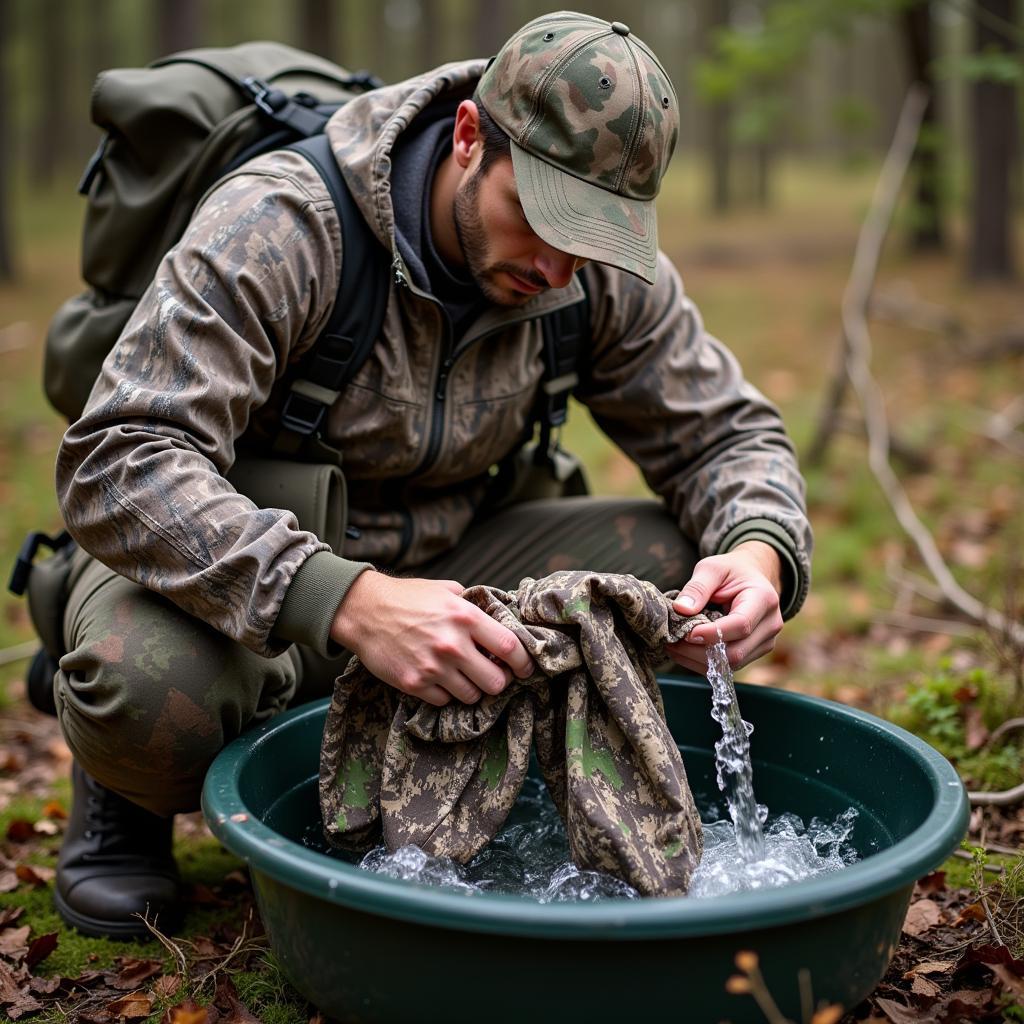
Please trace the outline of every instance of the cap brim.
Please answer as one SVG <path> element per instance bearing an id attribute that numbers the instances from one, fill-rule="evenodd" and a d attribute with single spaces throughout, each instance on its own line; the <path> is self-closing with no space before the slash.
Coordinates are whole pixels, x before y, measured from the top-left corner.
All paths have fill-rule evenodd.
<path id="1" fill-rule="evenodd" d="M 657 255 L 657 229 L 654 202 L 630 199 L 566 173 L 524 150 L 512 141 L 511 152 L 519 198 L 531 227 L 543 240 L 556 249 L 613 266 L 635 275 L 651 284 L 655 282 Z"/>

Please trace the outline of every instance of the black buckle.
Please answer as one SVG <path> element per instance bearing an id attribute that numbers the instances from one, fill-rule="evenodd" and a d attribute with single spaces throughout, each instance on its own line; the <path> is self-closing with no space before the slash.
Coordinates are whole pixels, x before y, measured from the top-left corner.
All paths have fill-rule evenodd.
<path id="1" fill-rule="evenodd" d="M 289 393 L 281 414 L 281 425 L 287 429 L 304 436 L 314 435 L 320 427 L 327 409 L 326 405 L 293 391 Z"/>
<path id="2" fill-rule="evenodd" d="M 54 537 L 40 531 L 33 532 L 28 535 L 22 545 L 14 565 L 8 586 L 9 591 L 21 597 L 26 591 L 34 560 L 39 548 L 46 545 L 55 553 L 72 542 L 71 535 L 65 530 Z"/>
<path id="3" fill-rule="evenodd" d="M 323 337 L 316 343 L 309 368 L 305 375 L 311 380 L 338 391 L 344 383 L 346 371 L 354 356 L 356 347 L 353 340 L 343 335 L 329 335 Z"/>

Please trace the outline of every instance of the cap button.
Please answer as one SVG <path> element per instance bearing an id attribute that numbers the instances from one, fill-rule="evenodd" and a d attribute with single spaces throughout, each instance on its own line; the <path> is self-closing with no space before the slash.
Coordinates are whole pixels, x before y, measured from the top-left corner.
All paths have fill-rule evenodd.
<path id="1" fill-rule="evenodd" d="M 629 27 L 623 23 L 618 21 L 613 21 L 610 26 L 613 31 L 622 36 L 627 36 L 631 33 Z"/>

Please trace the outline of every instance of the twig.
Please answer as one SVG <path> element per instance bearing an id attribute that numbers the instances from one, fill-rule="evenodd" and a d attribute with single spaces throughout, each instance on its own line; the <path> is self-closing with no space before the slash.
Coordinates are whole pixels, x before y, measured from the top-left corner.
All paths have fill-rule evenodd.
<path id="1" fill-rule="evenodd" d="M 1024 625 L 1009 620 L 998 611 L 986 606 L 959 585 L 941 556 L 930 533 L 918 517 L 891 465 L 889 431 L 884 399 L 870 371 L 871 341 L 866 312 L 884 241 L 904 177 L 914 149 L 922 115 L 928 100 L 927 92 L 916 83 L 909 91 L 902 110 L 894 139 L 882 169 L 870 210 L 857 242 L 851 274 L 842 303 L 843 333 L 847 343 L 846 360 L 847 373 L 861 403 L 868 435 L 868 462 L 900 524 L 913 541 L 921 557 L 947 600 L 970 619 L 1009 636 L 1013 642 L 1024 646 Z"/>
<path id="2" fill-rule="evenodd" d="M 40 646 L 38 640 L 34 640 L 18 644 L 8 648 L 0 650 L 0 666 L 11 664 L 24 660 L 34 655 Z"/>
<path id="3" fill-rule="evenodd" d="M 1024 800 L 1024 783 L 1005 791 L 992 792 L 968 792 L 968 796 L 971 806 L 1009 806 Z"/>
<path id="4" fill-rule="evenodd" d="M 982 870 L 997 874 L 1004 873 L 1005 869 L 1003 865 L 998 865 L 982 864 Z M 967 851 L 958 849 L 953 852 L 954 857 L 970 861 L 974 860 L 973 855 Z"/>
<path id="5" fill-rule="evenodd" d="M 1024 718 L 1018 717 L 1006 720 L 994 729 L 989 738 L 987 745 L 990 746 L 997 740 L 1007 733 L 1024 727 Z"/>
<path id="6" fill-rule="evenodd" d="M 976 632 L 976 628 L 959 621 L 925 617 L 896 611 L 888 612 L 883 611 L 875 614 L 872 621 L 920 632 L 932 632 L 946 635 L 973 636 Z"/>
<path id="7" fill-rule="evenodd" d="M 140 914 L 133 915 L 139 917 L 148 929 L 168 951 L 178 963 L 181 977 L 186 983 L 190 976 L 187 959 L 184 952 L 179 945 L 174 942 L 157 928 L 156 924 L 148 919 L 148 915 Z"/>
<path id="8" fill-rule="evenodd" d="M 989 926 L 997 945 L 1002 946 L 1006 945 L 1001 936 L 997 928 L 985 894 L 982 891 L 980 898 Z"/>

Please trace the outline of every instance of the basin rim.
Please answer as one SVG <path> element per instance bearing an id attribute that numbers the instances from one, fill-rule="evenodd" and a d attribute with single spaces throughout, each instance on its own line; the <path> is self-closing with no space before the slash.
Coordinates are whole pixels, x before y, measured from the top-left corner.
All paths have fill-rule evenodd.
<path id="1" fill-rule="evenodd" d="M 290 887 L 337 905 L 407 922 L 474 932 L 551 938 L 644 940 L 738 933 L 812 920 L 889 897 L 936 868 L 956 849 L 967 828 L 969 805 L 964 787 L 951 763 L 931 746 L 905 730 L 859 709 L 803 694 L 737 683 L 737 691 L 766 700 L 808 703 L 908 748 L 909 757 L 930 781 L 934 803 L 926 818 L 917 828 L 894 845 L 840 871 L 783 887 L 702 899 L 672 897 L 585 903 L 541 904 L 516 896 L 492 894 L 466 895 L 376 875 L 307 848 L 273 831 L 254 815 L 241 797 L 238 782 L 243 767 L 276 732 L 309 716 L 322 717 L 330 698 L 292 709 L 237 738 L 220 752 L 207 773 L 201 805 L 212 834 L 254 870 Z M 703 681 L 662 678 L 662 687 L 705 685 Z"/>

